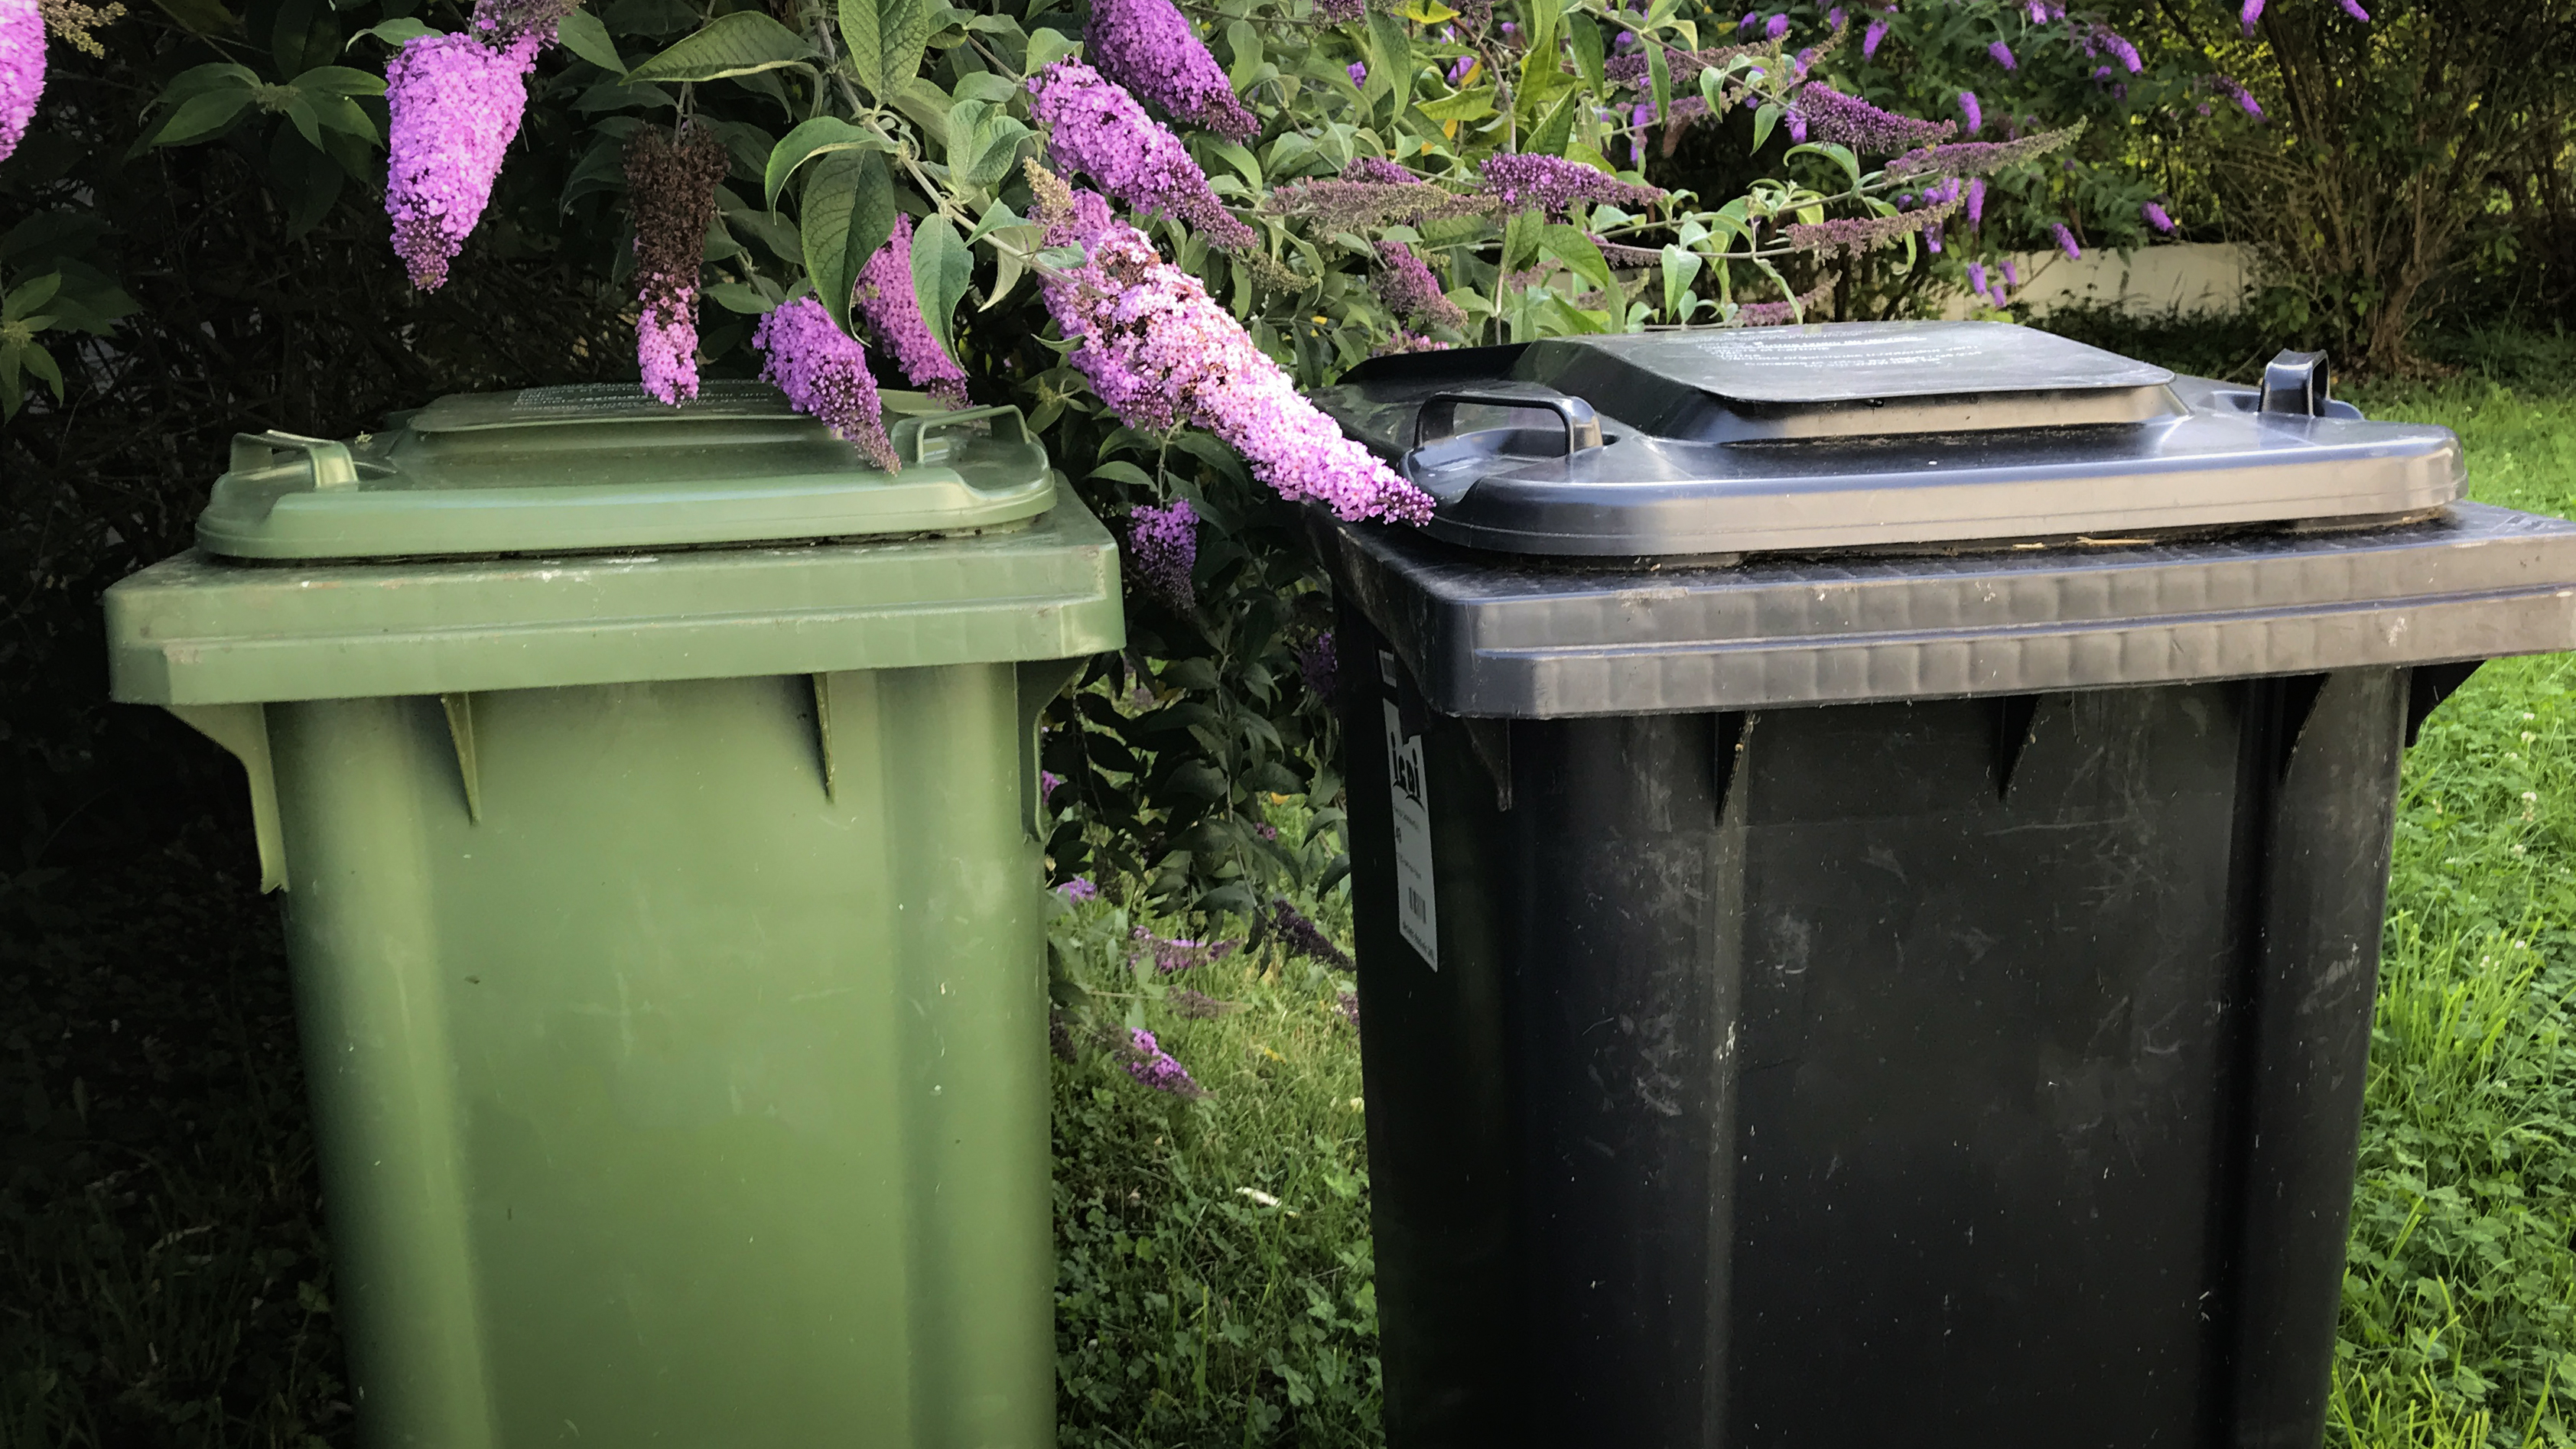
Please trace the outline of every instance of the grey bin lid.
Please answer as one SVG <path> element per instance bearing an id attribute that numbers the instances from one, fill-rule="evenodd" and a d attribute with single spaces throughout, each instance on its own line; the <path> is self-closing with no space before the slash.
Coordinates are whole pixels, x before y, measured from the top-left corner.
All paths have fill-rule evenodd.
<path id="1" fill-rule="evenodd" d="M 2321 362 L 2288 358 L 2275 369 L 2315 368 L 2261 392 L 2176 374 L 2054 335 L 1999 322 L 1921 322 L 1651 332 L 1389 357 L 1366 362 L 1314 398 L 1342 427 L 1435 497 L 1431 537 L 1480 549 L 1527 554 L 1609 557 L 1713 555 L 2052 538 L 2144 537 L 2262 525 L 2351 525 L 2423 515 L 2457 499 L 2465 476 L 2458 440 L 2443 428 L 2368 422 L 2351 406 L 2326 400 Z"/>

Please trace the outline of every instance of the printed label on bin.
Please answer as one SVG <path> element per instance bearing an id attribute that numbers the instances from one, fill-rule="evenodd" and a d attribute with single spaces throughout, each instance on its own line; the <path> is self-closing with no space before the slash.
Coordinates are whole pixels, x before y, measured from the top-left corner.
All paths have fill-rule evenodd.
<path id="1" fill-rule="evenodd" d="M 1391 697 L 1383 701 L 1390 795 L 1398 922 L 1401 935 L 1433 970 L 1437 971 L 1436 899 L 1433 886 L 1432 853 L 1422 737 L 1419 733 L 1407 734 L 1398 701 Z M 1381 673 L 1391 684 L 1395 676 L 1392 654 L 1381 654 Z"/>

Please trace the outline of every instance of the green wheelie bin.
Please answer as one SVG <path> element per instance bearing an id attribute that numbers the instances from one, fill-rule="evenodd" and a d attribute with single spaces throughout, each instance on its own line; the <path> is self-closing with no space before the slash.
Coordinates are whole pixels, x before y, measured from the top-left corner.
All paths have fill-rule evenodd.
<path id="1" fill-rule="evenodd" d="M 281 892 L 362 1441 L 437 1449 L 550 1445 L 1038 1449 L 1052 1442 L 1053 1335 L 1037 713 L 1090 655 L 1123 643 L 1115 546 L 1007 407 L 912 415 L 892 429 L 904 468 L 884 474 L 764 385 L 718 382 L 678 409 L 614 386 L 448 397 L 351 441 L 242 436 L 187 552 L 108 591 L 113 696 L 166 708 L 239 757 L 249 776 L 264 886 Z"/>

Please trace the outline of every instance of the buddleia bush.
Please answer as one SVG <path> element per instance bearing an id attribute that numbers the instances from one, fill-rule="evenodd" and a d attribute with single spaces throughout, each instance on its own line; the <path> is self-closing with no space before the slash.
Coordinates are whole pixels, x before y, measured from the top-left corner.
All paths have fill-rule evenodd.
<path id="1" fill-rule="evenodd" d="M 1430 500 L 1300 400 L 1370 355 L 1654 327 L 1746 327 L 1903 310 L 1966 292 L 1991 314 L 2014 300 L 2017 249 L 2130 243 L 2172 225 L 2174 202 L 2135 163 L 2135 132 L 2192 125 L 2237 83 L 2141 48 L 2103 16 L 2046 0 L 1781 7 L 1738 16 L 1675 0 L 1367 4 L 1362 0 L 1096 0 L 1085 11 L 1038 0 L 961 9 L 938 0 L 597 0 L 364 0 L 336 8 L 317 0 L 168 0 L 130 17 L 44 0 L 54 43 L 29 45 L 28 0 L 0 0 L 0 109 L 32 116 L 0 182 L 34 212 L 0 243 L 0 388 L 15 458 L 47 451 L 20 438 L 166 383 L 134 355 L 172 291 L 129 288 L 164 259 L 85 245 L 114 206 L 173 235 L 246 211 L 295 258 L 236 304 L 267 329 L 310 297 L 360 344 L 309 398 L 217 399 L 168 459 L 148 540 L 167 546 L 227 427 L 353 428 L 431 387 L 625 376 L 677 407 L 710 375 L 761 376 L 882 464 L 885 409 L 1014 403 L 1127 550 L 1131 648 L 1094 664 L 1046 717 L 1055 873 L 1137 879 L 1162 909 L 1264 913 L 1278 894 L 1336 880 L 1333 753 L 1327 596 L 1302 532 L 1316 516 L 1415 525 Z M 136 189 L 151 169 L 218 179 L 157 208 Z M 1282 842 L 1264 810 L 1302 796 L 1314 838 Z M 32 103 L 47 56 L 63 64 L 59 102 Z"/>

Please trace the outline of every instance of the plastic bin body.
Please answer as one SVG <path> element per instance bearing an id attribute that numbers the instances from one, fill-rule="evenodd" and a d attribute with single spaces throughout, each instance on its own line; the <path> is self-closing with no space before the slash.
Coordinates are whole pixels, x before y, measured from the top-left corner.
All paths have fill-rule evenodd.
<path id="1" fill-rule="evenodd" d="M 1335 575 L 1387 1428 L 1391 1449 L 1580 1443 L 1739 1449 L 1924 1445 L 2310 1447 L 2322 1439 L 2400 760 L 2413 727 L 2483 656 L 2576 646 L 2576 526 L 2469 505 L 2372 530 L 2187 537 L 2087 547 L 1566 563 L 1491 553 L 1376 526 L 1320 525 Z M 1353 428 L 1426 392 L 1391 367 L 1326 400 Z"/>
<path id="2" fill-rule="evenodd" d="M 191 554 L 124 583 L 109 599 L 121 694 L 167 703 L 245 756 L 283 900 L 361 1436 L 372 1445 L 692 1444 L 1034 1449 L 1053 1443 L 1053 1351 L 1044 962 L 1032 726 L 1080 655 L 1118 638 L 1114 545 L 1067 494 L 1035 522 L 980 536 L 495 561 L 364 561 L 242 566 Z"/>

